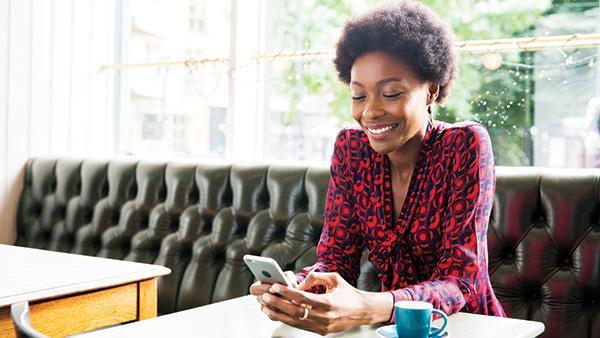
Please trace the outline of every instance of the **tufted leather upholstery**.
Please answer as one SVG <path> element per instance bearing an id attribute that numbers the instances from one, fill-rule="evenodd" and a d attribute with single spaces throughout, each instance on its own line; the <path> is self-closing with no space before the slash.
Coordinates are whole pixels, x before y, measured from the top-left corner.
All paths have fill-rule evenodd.
<path id="1" fill-rule="evenodd" d="M 167 313 L 245 295 L 254 278 L 243 263 L 242 256 L 247 253 L 273 257 L 286 269 L 296 270 L 313 263 L 322 225 L 329 174 L 327 168 L 143 162 L 117 160 L 107 161 L 52 159 L 32 159 L 27 164 L 24 189 L 19 206 L 17 245 L 165 265 L 173 272 L 159 280 L 159 312 Z M 488 232 L 490 271 L 494 290 L 510 317 L 543 321 L 547 327 L 543 337 L 600 337 L 600 170 L 587 170 L 498 167 L 496 197 Z M 360 288 L 374 290 L 380 289 L 373 269 L 365 254 L 359 283 Z"/>

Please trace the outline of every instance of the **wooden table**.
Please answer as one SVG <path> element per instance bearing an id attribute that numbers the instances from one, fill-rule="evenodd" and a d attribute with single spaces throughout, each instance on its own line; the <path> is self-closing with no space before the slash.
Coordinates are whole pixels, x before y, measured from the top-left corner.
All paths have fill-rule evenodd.
<path id="1" fill-rule="evenodd" d="M 32 325 L 37 330 L 51 337 L 64 336 L 118 324 L 156 317 L 157 311 L 157 290 L 156 277 L 170 273 L 169 269 L 161 266 L 70 254 L 5 245 L 0 245 L 0 337 L 14 337 L 15 333 L 10 316 L 10 304 L 22 301 L 29 301 Z"/>
<path id="2" fill-rule="evenodd" d="M 307 337 L 322 337 L 319 335 L 290 327 L 284 324 L 273 322 L 264 314 L 260 310 L 259 305 L 254 296 L 246 296 L 240 298 L 171 314 L 148 320 L 83 334 L 81 338 L 134 337 L 167 337 L 175 335 L 179 337 L 214 337 L 218 338 L 239 337 L 255 337 L 259 338 L 270 337 L 290 337 L 294 338 Z M 544 331 L 544 324 L 539 322 L 462 313 L 458 313 L 449 317 L 449 322 L 447 328 L 452 338 L 484 338 L 499 337 L 524 338 L 535 337 Z M 354 330 L 330 335 L 327 337 L 366 338 L 378 337 L 375 332 L 377 326 L 363 326 Z M 436 321 L 435 325 L 442 324 Z"/>

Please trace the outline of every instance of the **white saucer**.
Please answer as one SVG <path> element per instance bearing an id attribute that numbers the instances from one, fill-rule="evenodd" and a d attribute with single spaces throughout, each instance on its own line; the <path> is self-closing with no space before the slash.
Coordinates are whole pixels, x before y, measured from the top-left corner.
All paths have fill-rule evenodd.
<path id="1" fill-rule="evenodd" d="M 395 324 L 391 324 L 391 325 L 384 326 L 377 329 L 376 332 L 379 338 L 399 338 L 396 332 Z M 446 330 L 442 335 L 430 336 L 430 338 L 450 338 L 451 336 L 448 330 Z M 432 329 L 437 329 L 437 328 L 432 326 Z"/>

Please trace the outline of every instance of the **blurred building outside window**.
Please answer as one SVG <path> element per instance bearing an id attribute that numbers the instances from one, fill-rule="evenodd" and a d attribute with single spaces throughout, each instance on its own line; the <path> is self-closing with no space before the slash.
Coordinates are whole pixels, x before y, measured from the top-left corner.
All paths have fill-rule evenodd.
<path id="1" fill-rule="evenodd" d="M 227 66 L 211 65 L 200 67 L 164 66 L 127 69 L 123 71 L 124 103 L 121 107 L 121 114 L 127 114 L 127 137 L 121 141 L 122 153 L 144 156 L 168 158 L 175 157 L 224 157 L 224 129 L 210 129 L 212 107 L 226 107 L 228 103 Z M 182 1 L 158 0 L 154 1 L 130 0 L 122 2 L 128 16 L 124 21 L 124 43 L 127 49 L 124 62 L 162 61 L 176 59 L 195 59 L 216 55 L 229 55 L 229 1 L 186 0 Z M 223 144 L 210 144 L 217 140 Z"/>

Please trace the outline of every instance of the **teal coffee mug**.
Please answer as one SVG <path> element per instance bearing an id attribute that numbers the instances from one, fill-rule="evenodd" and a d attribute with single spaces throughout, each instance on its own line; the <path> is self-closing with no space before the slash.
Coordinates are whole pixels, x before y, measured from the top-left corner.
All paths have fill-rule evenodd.
<path id="1" fill-rule="evenodd" d="M 398 337 L 407 338 L 430 338 L 441 337 L 446 334 L 445 329 L 448 321 L 448 317 L 443 311 L 433 308 L 431 303 L 420 301 L 399 301 L 394 304 L 395 312 L 396 330 Z M 443 319 L 443 324 L 438 329 L 431 326 L 433 312 L 439 314 Z"/>

